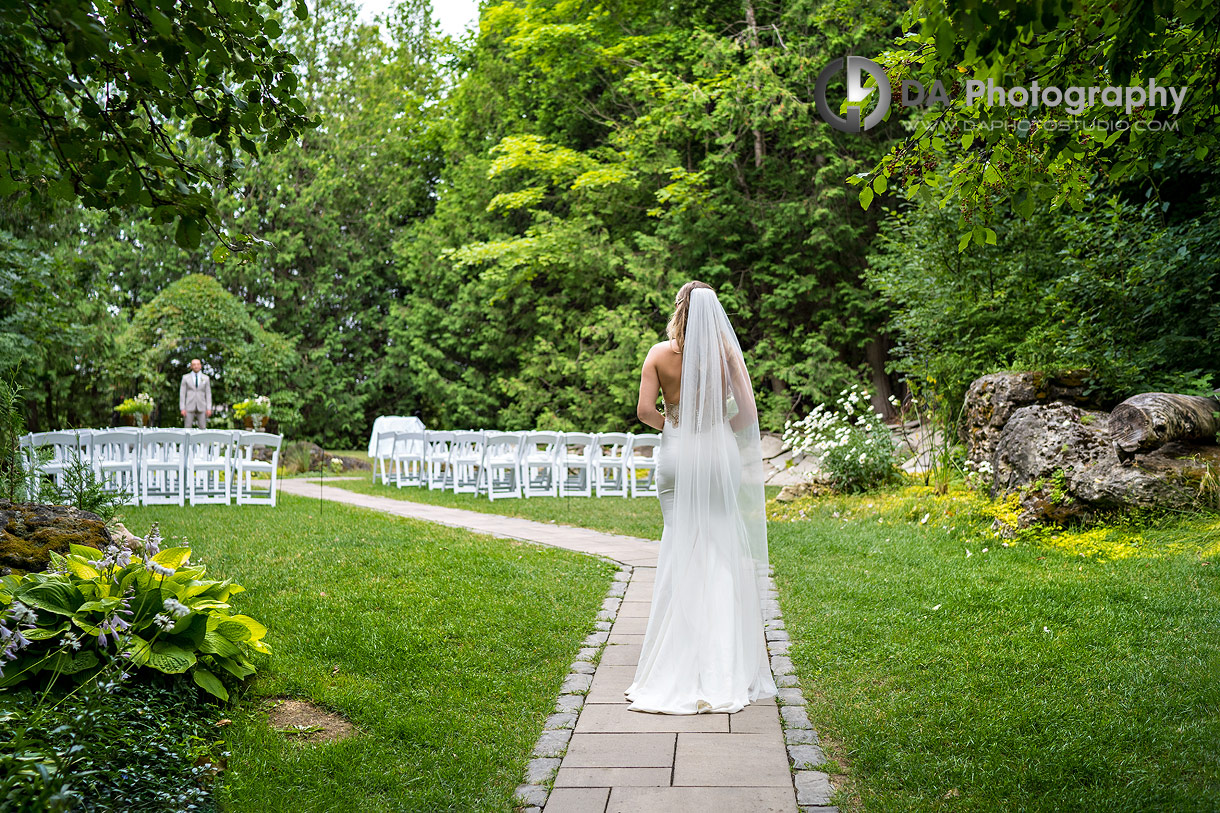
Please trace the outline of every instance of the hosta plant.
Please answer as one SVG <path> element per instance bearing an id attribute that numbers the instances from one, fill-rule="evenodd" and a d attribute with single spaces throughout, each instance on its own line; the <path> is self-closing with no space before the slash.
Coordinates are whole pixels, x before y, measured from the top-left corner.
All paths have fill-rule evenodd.
<path id="1" fill-rule="evenodd" d="M 230 597 L 245 589 L 229 580 L 208 580 L 203 565 L 190 565 L 191 549 L 184 547 L 161 548 L 156 524 L 134 550 L 115 542 L 105 552 L 73 544 L 67 556 L 52 553 L 52 568 L 45 572 L 6 576 L 0 583 L 0 616 L 13 617 L 14 607 L 26 622 L 3 635 L 5 647 L 0 654 L 0 688 L 59 674 L 88 676 L 97 670 L 106 653 L 129 661 L 133 673 L 145 668 L 168 674 L 189 674 L 196 684 L 218 698 L 227 699 L 227 690 L 218 675 L 224 672 L 239 680 L 254 674 L 252 652 L 270 653 L 264 638 L 267 628 L 252 617 L 232 611 Z"/>

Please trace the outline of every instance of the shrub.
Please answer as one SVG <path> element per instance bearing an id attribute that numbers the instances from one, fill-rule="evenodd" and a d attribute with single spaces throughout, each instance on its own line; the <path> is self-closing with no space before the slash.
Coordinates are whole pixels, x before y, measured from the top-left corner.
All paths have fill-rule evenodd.
<path id="1" fill-rule="evenodd" d="M 97 653 L 116 655 L 129 661 L 133 668 L 177 675 L 189 673 L 198 687 L 223 700 L 229 695 L 217 673 L 226 673 L 239 680 L 252 675 L 251 652 L 269 653 L 263 639 L 267 628 L 249 616 L 231 613 L 230 597 L 244 589 L 230 581 L 205 580 L 205 567 L 188 564 L 192 550 L 183 546 L 161 550 L 159 533 L 155 523 L 148 537 L 135 551 L 114 543 L 105 551 L 73 544 L 67 557 L 51 553 L 53 571 L 6 576 L 0 583 L 0 609 L 30 608 L 33 626 L 21 632 L 25 645 L 6 649 L 0 688 L 34 680 L 46 672 L 53 681 L 58 675 L 91 675 L 101 664 Z"/>
<path id="2" fill-rule="evenodd" d="M 821 467 L 828 473 L 835 488 L 846 492 L 866 490 L 880 485 L 892 479 L 896 472 L 896 454 L 891 434 L 879 415 L 869 405 L 869 394 L 854 384 L 850 389 L 842 392 L 837 403 L 838 411 L 833 411 L 823 404 L 818 406 L 802 420 L 786 423 L 783 437 L 784 447 L 802 453 L 819 455 Z"/>

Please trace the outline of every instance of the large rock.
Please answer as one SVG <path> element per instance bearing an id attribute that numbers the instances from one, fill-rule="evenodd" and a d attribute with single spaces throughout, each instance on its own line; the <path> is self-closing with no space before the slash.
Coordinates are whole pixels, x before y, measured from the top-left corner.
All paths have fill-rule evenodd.
<path id="1" fill-rule="evenodd" d="M 0 571 L 41 572 L 49 566 L 51 550 L 66 555 L 71 544 L 85 545 L 103 551 L 113 540 L 103 521 L 97 515 L 68 506 L 16 503 L 0 499 Z"/>
<path id="2" fill-rule="evenodd" d="M 1035 371 L 994 373 L 977 378 L 971 385 L 965 397 L 963 426 L 967 448 L 967 460 L 975 464 L 991 460 L 1001 432 L 1016 411 L 1029 405 L 1061 402 L 1091 409 L 1109 409 L 1115 404 L 1085 395 L 1085 371 L 1076 371 L 1053 375 Z"/>
<path id="3" fill-rule="evenodd" d="M 1019 492 L 1021 509 L 1017 523 L 1021 526 L 1044 520 L 1061 523 L 1090 517 L 1094 512 L 1125 506 L 1179 506 L 1190 502 L 1197 493 L 1208 464 L 1220 468 L 1220 448 L 1213 444 L 1194 445 L 1172 442 L 1149 454 L 1138 456 L 1129 466 L 1120 462 L 1109 436 L 1108 412 L 1084 409 L 1064 403 L 1025 406 L 1016 410 L 1000 430 L 990 462 L 993 470 L 993 497 Z"/>

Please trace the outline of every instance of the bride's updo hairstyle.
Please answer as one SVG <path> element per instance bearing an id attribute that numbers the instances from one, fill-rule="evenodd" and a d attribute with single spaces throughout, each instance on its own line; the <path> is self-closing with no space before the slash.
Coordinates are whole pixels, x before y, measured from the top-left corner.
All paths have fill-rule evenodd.
<path id="1" fill-rule="evenodd" d="M 677 295 L 675 310 L 667 326 L 667 336 L 676 342 L 679 354 L 683 350 L 690 299 L 692 291 L 699 288 L 704 288 L 715 291 L 709 284 L 696 280 L 692 280 L 682 286 Z"/>

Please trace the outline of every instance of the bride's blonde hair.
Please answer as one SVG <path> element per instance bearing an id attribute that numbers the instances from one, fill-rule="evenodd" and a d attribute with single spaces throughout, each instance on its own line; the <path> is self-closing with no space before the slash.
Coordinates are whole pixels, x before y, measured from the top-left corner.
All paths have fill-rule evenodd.
<path id="1" fill-rule="evenodd" d="M 683 350 L 690 299 L 692 291 L 699 288 L 706 288 L 714 291 L 713 287 L 705 283 L 697 280 L 693 280 L 683 285 L 677 294 L 674 312 L 667 326 L 667 336 L 676 342 L 679 354 Z"/>

